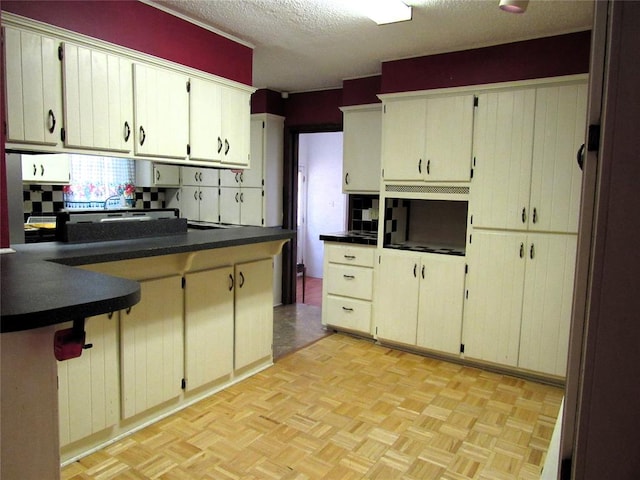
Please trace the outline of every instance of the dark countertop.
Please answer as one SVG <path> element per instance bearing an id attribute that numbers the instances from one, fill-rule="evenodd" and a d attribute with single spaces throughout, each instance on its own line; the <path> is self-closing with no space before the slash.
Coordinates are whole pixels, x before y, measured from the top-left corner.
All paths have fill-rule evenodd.
<path id="1" fill-rule="evenodd" d="M 346 231 L 344 232 L 340 232 L 325 234 L 321 234 L 319 238 L 323 241 L 328 241 L 335 242 L 377 246 L 377 232 Z"/>
<path id="2" fill-rule="evenodd" d="M 2 287 L 2 300 L 0 304 L 0 332 L 27 330 L 126 308 L 138 302 L 140 298 L 140 288 L 138 282 L 69 267 L 74 266 L 219 248 L 280 240 L 288 240 L 294 238 L 296 232 L 279 228 L 241 227 L 235 228 L 191 231 L 185 233 L 137 239 L 74 244 L 57 242 L 11 245 L 16 253 L 1 254 L 0 280 Z"/>

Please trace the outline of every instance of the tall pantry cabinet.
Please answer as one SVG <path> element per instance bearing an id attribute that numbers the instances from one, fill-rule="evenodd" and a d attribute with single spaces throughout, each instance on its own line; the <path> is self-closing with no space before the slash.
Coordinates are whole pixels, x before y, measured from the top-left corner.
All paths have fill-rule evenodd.
<path id="1" fill-rule="evenodd" d="M 586 81 L 572 81 L 564 84 L 487 92 L 479 95 L 474 135 L 474 160 L 470 199 L 470 231 L 468 235 L 467 254 L 469 261 L 463 335 L 464 353 L 468 357 L 563 377 L 566 367 L 581 183 L 581 171 L 575 159 L 577 150 L 584 141 L 586 114 Z"/>

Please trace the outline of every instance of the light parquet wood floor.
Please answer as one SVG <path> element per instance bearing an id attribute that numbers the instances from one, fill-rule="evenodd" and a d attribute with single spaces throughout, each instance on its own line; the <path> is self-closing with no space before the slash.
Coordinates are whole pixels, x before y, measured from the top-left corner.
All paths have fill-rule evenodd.
<path id="1" fill-rule="evenodd" d="M 62 480 L 99 479 L 326 479 L 340 480 L 363 479 L 428 479 L 461 480 L 539 479 L 563 393 L 561 389 L 390 349 L 367 341 L 336 333 L 278 361 L 273 367 L 126 438 L 63 469 Z"/>

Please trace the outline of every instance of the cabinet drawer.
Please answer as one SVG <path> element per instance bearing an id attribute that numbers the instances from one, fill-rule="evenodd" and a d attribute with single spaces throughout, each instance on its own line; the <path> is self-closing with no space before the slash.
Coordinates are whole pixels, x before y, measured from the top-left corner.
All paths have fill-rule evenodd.
<path id="1" fill-rule="evenodd" d="M 326 321 L 328 325 L 338 327 L 370 334 L 371 316 L 371 303 L 366 301 L 342 298 L 329 294 L 326 298 L 326 305 L 322 306 L 326 309 Z"/>
<path id="2" fill-rule="evenodd" d="M 373 268 L 375 252 L 375 248 L 371 247 L 361 247 L 349 245 L 345 245 L 325 244 L 325 253 L 330 263 L 336 263 L 360 266 Z"/>
<path id="3" fill-rule="evenodd" d="M 366 300 L 371 300 L 373 288 L 373 270 L 368 268 L 333 264 L 329 264 L 326 275 L 327 289 L 327 293 Z"/>

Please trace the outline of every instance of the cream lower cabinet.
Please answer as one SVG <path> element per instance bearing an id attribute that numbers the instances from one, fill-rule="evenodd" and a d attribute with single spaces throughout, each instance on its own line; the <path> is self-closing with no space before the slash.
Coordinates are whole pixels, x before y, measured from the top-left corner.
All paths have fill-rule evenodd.
<path id="1" fill-rule="evenodd" d="M 126 419 L 172 399 L 179 397 L 182 392 L 184 357 L 183 320 L 183 300 L 182 277 L 178 275 L 141 282 L 141 301 L 126 312 L 121 312 L 120 352 L 121 356 L 122 418 Z"/>
<path id="2" fill-rule="evenodd" d="M 325 243 L 322 320 L 323 324 L 368 335 L 372 335 L 372 304 L 374 280 L 374 264 L 375 248 L 368 246 L 359 246 L 329 243 Z"/>
<path id="3" fill-rule="evenodd" d="M 219 199 L 220 211 L 220 222 L 224 223 L 245 225 L 264 226 L 263 203 L 264 197 L 262 188 L 224 187 L 220 187 L 220 195 Z"/>
<path id="4" fill-rule="evenodd" d="M 565 376 L 576 251 L 576 234 L 546 234 L 474 230 L 470 249 L 470 262 L 464 321 L 463 340 L 467 357 L 558 376 Z"/>
<path id="5" fill-rule="evenodd" d="M 235 345 L 234 366 L 236 370 L 246 367 L 259 360 L 272 355 L 273 333 L 272 281 L 273 275 L 273 262 L 271 258 L 235 265 Z"/>
<path id="6" fill-rule="evenodd" d="M 233 369 L 234 334 L 234 272 L 231 266 L 185 274 L 185 382 L 186 390 L 190 391 L 232 373 Z"/>
<path id="7" fill-rule="evenodd" d="M 85 344 L 92 346 L 83 351 L 80 357 L 58 363 L 58 386 L 60 433 L 60 445 L 64 446 L 117 424 L 120 410 L 120 396 L 118 350 L 118 332 L 119 312 L 87 318 L 85 322 L 86 339 Z M 60 329 L 72 327 L 70 323 L 62 325 Z"/>
<path id="8" fill-rule="evenodd" d="M 452 354 L 458 354 L 460 349 L 465 277 L 465 258 L 461 257 L 435 254 L 415 254 L 404 252 L 385 252 L 380 255 L 380 262 L 378 270 L 378 292 L 385 292 L 376 298 L 376 317 L 377 335 L 379 339 L 415 346 Z"/>

